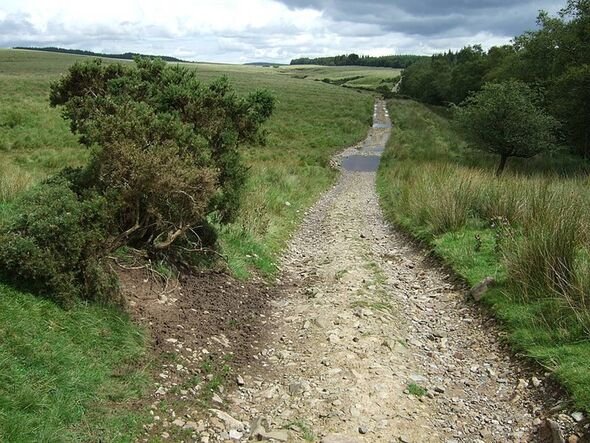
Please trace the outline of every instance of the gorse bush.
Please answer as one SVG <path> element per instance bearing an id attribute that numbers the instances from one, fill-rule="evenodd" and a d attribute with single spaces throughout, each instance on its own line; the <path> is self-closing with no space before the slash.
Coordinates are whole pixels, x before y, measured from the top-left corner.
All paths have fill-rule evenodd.
<path id="1" fill-rule="evenodd" d="M 105 253 L 109 248 L 109 239 L 113 232 L 112 209 L 106 198 L 96 194 L 88 195 L 82 200 L 71 188 L 71 184 L 63 178 L 57 178 L 33 188 L 12 203 L 7 217 L 3 219 L 0 228 L 0 272 L 4 277 L 24 284 L 29 288 L 51 297 L 66 305 L 71 303 L 81 296 L 103 301 L 110 300 L 117 291 L 116 280 L 103 262 Z"/>
<path id="2" fill-rule="evenodd" d="M 225 77 L 205 86 L 198 80 L 196 71 L 180 66 L 170 66 L 160 60 L 137 59 L 134 67 L 126 70 L 121 64 L 105 65 L 100 60 L 74 65 L 66 76 L 52 85 L 50 99 L 52 106 L 63 106 L 63 112 L 84 145 L 99 146 L 87 169 L 86 186 L 96 187 L 102 193 L 115 192 L 121 204 L 119 229 L 130 239 L 157 249 L 167 248 L 178 238 L 183 236 L 193 227 L 201 224 L 208 214 L 214 213 L 223 221 L 230 221 L 236 214 L 246 177 L 246 170 L 239 151 L 240 145 L 264 142 L 264 134 L 260 126 L 271 116 L 275 99 L 266 91 L 257 91 L 244 97 L 237 96 Z"/>
<path id="3" fill-rule="evenodd" d="M 198 79 L 195 71 L 179 66 L 170 66 L 160 60 L 137 59 L 132 67 L 103 63 L 97 60 L 73 65 L 65 76 L 51 85 L 50 104 L 60 107 L 72 130 L 91 151 L 89 162 L 83 168 L 65 170 L 56 178 L 42 183 L 11 204 L 9 211 L 13 215 L 4 220 L 0 232 L 0 272 L 66 304 L 78 298 L 111 300 L 117 296 L 116 280 L 105 259 L 108 253 L 124 245 L 130 245 L 147 250 L 151 254 L 196 253 L 206 242 L 209 247 L 217 239 L 207 219 L 212 217 L 219 223 L 226 223 L 236 216 L 247 173 L 239 148 L 264 142 L 263 123 L 272 115 L 274 98 L 267 91 L 257 91 L 243 97 L 237 95 L 225 77 L 204 86 Z"/>

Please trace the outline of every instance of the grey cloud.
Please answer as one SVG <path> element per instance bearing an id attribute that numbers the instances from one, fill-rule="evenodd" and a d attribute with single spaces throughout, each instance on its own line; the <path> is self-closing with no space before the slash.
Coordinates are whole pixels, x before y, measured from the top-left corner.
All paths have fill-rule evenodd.
<path id="1" fill-rule="evenodd" d="M 512 0 L 370 0 L 361 2 L 354 0 L 279 0 L 290 8 L 312 8 L 325 11 L 326 15 L 338 22 L 357 22 L 377 25 L 385 32 L 399 32 L 412 35 L 439 36 L 461 32 L 466 33 L 488 32 L 496 35 L 513 36 L 533 27 L 539 9 L 545 9 L 554 12 L 564 4 L 564 0 L 528 0 L 517 2 Z"/>
<path id="2" fill-rule="evenodd" d="M 35 29 L 27 15 L 19 14 L 8 14 L 4 19 L 0 19 L 0 36 L 17 36 L 21 38 L 25 36 L 35 34 Z"/>

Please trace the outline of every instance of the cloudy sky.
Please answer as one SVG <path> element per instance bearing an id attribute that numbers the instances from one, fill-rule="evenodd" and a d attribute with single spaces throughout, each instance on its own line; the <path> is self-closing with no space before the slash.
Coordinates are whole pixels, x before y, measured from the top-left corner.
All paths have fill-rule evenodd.
<path id="1" fill-rule="evenodd" d="M 468 44 L 480 43 L 487 47 L 508 42 L 514 36 L 534 27 L 539 8 L 554 13 L 564 5 L 564 0 L 230 0 L 0 0 L 0 47 L 25 46 L 55 46 L 106 52 L 137 52 L 175 56 L 189 60 L 232 62 L 268 61 L 287 62 L 293 57 L 333 55 L 352 52 L 373 55 L 383 55 L 395 53 L 429 54 L 448 49 L 458 49 Z"/>

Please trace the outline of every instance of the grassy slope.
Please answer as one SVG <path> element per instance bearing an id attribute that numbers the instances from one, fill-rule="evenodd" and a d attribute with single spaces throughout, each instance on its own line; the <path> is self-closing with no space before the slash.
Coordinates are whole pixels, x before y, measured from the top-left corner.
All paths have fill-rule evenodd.
<path id="1" fill-rule="evenodd" d="M 296 78 L 304 78 L 308 80 L 320 81 L 326 79 L 340 83 L 344 86 L 353 88 L 370 89 L 375 89 L 382 84 L 386 84 L 392 87 L 394 79 L 400 75 L 401 70 L 390 68 L 377 68 L 354 66 L 331 67 L 311 65 L 301 65 L 299 66 L 289 66 L 278 68 L 277 72 Z"/>
<path id="2" fill-rule="evenodd" d="M 538 176 L 539 165 L 549 162 L 541 157 L 532 164 L 511 164 L 512 170 L 521 174 L 509 173 L 499 183 L 491 173 L 495 159 L 478 153 L 474 156 L 465 153 L 461 140 L 452 129 L 447 119 L 424 106 L 410 101 L 391 101 L 389 108 L 395 127 L 378 175 L 378 189 L 386 217 L 419 238 L 431 244 L 435 251 L 473 286 L 490 274 L 500 282 L 483 300 L 503 322 L 512 345 L 519 351 L 531 357 L 553 371 L 556 378 L 569 390 L 577 407 L 590 412 L 590 372 L 588 368 L 590 349 L 587 301 L 567 300 L 545 293 L 528 295 L 522 287 L 510 283 L 521 269 L 514 263 L 507 265 L 512 248 L 518 246 L 508 237 L 503 238 L 489 223 L 492 214 L 506 216 L 516 228 L 516 242 L 528 242 L 534 246 L 534 232 L 547 225 L 534 224 L 551 215 L 550 206 L 560 209 L 559 202 L 573 198 L 578 206 L 589 208 L 587 178 L 566 178 L 547 173 Z M 578 255 L 582 277 L 588 277 L 587 250 Z M 536 207 L 534 201 L 541 196 L 551 196 L 550 204 Z M 559 235 L 558 227 L 548 233 L 549 241 Z M 504 246 L 501 253 L 495 246 L 499 240 Z M 556 167 L 561 170 L 570 161 L 566 160 Z M 577 228 L 583 235 L 584 227 L 580 224 Z M 481 245 L 478 249 L 476 236 L 480 237 Z M 528 168 L 536 173 L 524 174 Z M 477 162 L 482 168 L 473 167 Z"/>
<path id="3" fill-rule="evenodd" d="M 66 312 L 48 302 L 5 286 L 0 286 L 0 441 L 103 441 L 120 440 L 123 434 L 129 438 L 140 428 L 142 415 L 123 411 L 117 406 L 128 404 L 138 395 L 145 380 L 142 370 L 129 366 L 145 349 L 141 332 L 127 318 L 116 311 L 95 306 L 78 306 Z M 296 79 L 267 68 L 220 65 L 195 65 L 205 81 L 226 73 L 242 93 L 261 86 L 273 90 L 278 98 L 277 110 L 268 126 L 268 146 L 249 149 L 245 155 L 252 169 L 243 209 L 238 221 L 221 232 L 221 243 L 235 273 L 245 277 L 253 267 L 270 274 L 275 271 L 273 262 L 306 209 L 332 182 L 335 175 L 327 166 L 330 154 L 363 138 L 372 113 L 372 96 L 322 83 Z M 28 51 L 0 50 L 0 205 L 30 185 L 65 166 L 83 163 L 87 155 L 71 134 L 57 111 L 48 107 L 48 84 L 81 57 Z"/>
<path id="4" fill-rule="evenodd" d="M 49 302 L 0 284 L 0 441 L 17 442 L 114 441 L 133 441 L 125 437 L 141 430 L 141 414 L 115 407 L 119 400 L 138 398 L 148 379 L 142 370 L 133 366 L 143 357 L 145 347 L 143 333 L 118 311 L 94 306 L 79 306 L 67 312 Z"/>

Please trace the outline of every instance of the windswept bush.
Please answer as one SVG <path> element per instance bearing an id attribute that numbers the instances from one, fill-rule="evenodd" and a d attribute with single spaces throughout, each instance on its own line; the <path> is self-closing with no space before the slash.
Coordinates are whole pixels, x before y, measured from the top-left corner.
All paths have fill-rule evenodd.
<path id="1" fill-rule="evenodd" d="M 257 91 L 243 97 L 237 95 L 225 77 L 206 85 L 199 81 L 195 70 L 167 64 L 160 60 L 137 59 L 132 67 L 115 64 L 104 64 L 99 60 L 74 64 L 65 76 L 51 86 L 50 105 L 60 107 L 72 130 L 91 151 L 90 161 L 84 168 L 64 170 L 57 178 L 44 182 L 14 202 L 8 212 L 14 214 L 3 221 L 0 230 L 0 273 L 67 304 L 78 298 L 112 300 L 116 295 L 116 280 L 104 262 L 108 253 L 124 245 L 130 245 L 147 250 L 151 254 L 170 254 L 170 248 L 178 244 L 182 251 L 198 251 L 205 242 L 214 242 L 216 237 L 207 221 L 210 216 L 222 223 L 230 220 L 236 215 L 247 173 L 240 150 L 244 146 L 264 142 L 263 123 L 272 115 L 274 98 L 267 91 Z"/>
<path id="2" fill-rule="evenodd" d="M 149 248 L 162 249 L 169 247 L 175 240 L 186 235 L 191 228 L 203 224 L 207 214 L 215 213 L 221 221 L 231 221 L 238 209 L 247 171 L 239 150 L 243 145 L 263 142 L 265 134 L 261 127 L 273 111 L 274 99 L 267 91 L 257 91 L 243 97 L 237 95 L 225 76 L 206 86 L 199 81 L 195 70 L 167 64 L 160 60 L 136 59 L 135 66 L 127 69 L 120 65 L 105 65 L 99 60 L 73 65 L 67 75 L 52 85 L 50 99 L 52 106 L 62 106 L 64 117 L 70 120 L 72 130 L 80 135 L 81 142 L 90 147 L 97 147 L 85 174 L 86 185 L 104 194 L 115 194 L 120 201 L 119 230 L 132 242 L 143 244 Z"/>

